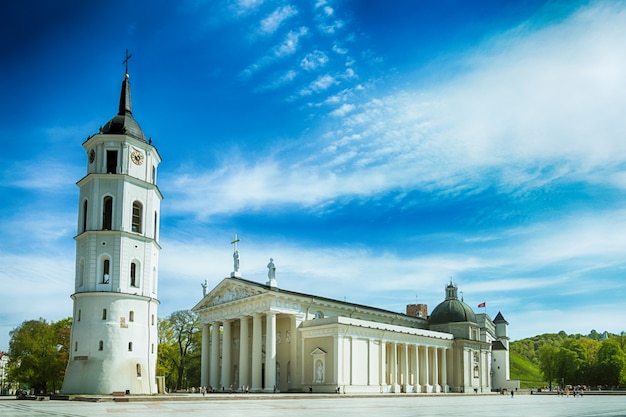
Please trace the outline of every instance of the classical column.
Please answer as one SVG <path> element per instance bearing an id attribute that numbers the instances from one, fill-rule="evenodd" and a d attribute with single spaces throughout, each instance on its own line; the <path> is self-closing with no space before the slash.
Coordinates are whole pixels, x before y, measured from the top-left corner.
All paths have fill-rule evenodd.
<path id="1" fill-rule="evenodd" d="M 441 372 L 442 390 L 443 392 L 447 392 L 447 356 L 448 349 L 444 347 L 443 349 L 442 347 L 442 358 L 441 363 L 442 361 Z"/>
<path id="2" fill-rule="evenodd" d="M 424 392 L 429 392 L 430 386 L 429 353 L 429 348 L 428 346 L 424 346 L 424 369 L 423 373 L 424 377 Z"/>
<path id="3" fill-rule="evenodd" d="M 375 342 L 371 339 L 367 339 L 367 385 L 372 387 L 372 384 L 376 384 L 378 378 L 374 374 L 374 368 L 372 365 L 376 362 L 372 362 L 373 358 L 372 351 L 372 346 Z"/>
<path id="4" fill-rule="evenodd" d="M 381 392 L 387 392 L 387 367 L 385 366 L 387 362 L 387 345 L 383 339 L 380 339 L 380 379 L 379 377 L 380 384 L 380 388 Z"/>
<path id="5" fill-rule="evenodd" d="M 288 390 L 297 386 L 302 377 L 298 378 L 301 373 L 301 368 L 300 361 L 304 358 L 299 358 L 297 349 L 298 343 L 298 327 L 299 323 L 297 317 L 294 315 L 290 315 L 290 333 L 286 336 L 286 340 L 289 344 L 290 354 L 290 365 L 287 370 L 287 374 Z"/>
<path id="6" fill-rule="evenodd" d="M 439 375 L 439 363 L 438 354 L 439 348 L 434 346 L 433 351 L 433 380 L 434 392 L 440 392 Z"/>
<path id="7" fill-rule="evenodd" d="M 210 324 L 203 324 L 202 331 L 202 336 L 201 359 L 201 386 L 205 387 L 209 385 L 209 377 L 208 372 L 209 368 L 210 346 Z"/>
<path id="8" fill-rule="evenodd" d="M 335 364 L 333 371 L 333 379 L 332 383 L 335 385 L 342 386 L 345 384 L 343 376 L 343 366 L 341 350 L 343 347 L 342 339 L 337 335 L 333 335 L 333 360 Z"/>
<path id="9" fill-rule="evenodd" d="M 212 325 L 212 341 L 211 346 L 210 369 L 210 385 L 215 389 L 219 389 L 219 365 L 220 367 L 219 359 L 220 351 L 219 347 L 220 343 L 220 326 L 219 322 L 214 322 Z"/>
<path id="10" fill-rule="evenodd" d="M 231 383 L 232 366 L 231 359 L 231 353 L 232 349 L 231 345 L 232 339 L 232 331 L 231 333 L 232 320 L 225 320 L 223 323 L 222 352 L 221 384 L 227 391 Z"/>
<path id="11" fill-rule="evenodd" d="M 398 373 L 397 354 L 397 346 L 396 342 L 392 342 L 391 347 L 391 359 L 390 357 L 391 364 L 390 368 L 391 372 L 390 377 L 390 385 L 392 385 L 392 392 L 397 392 L 398 382 L 397 371 Z"/>
<path id="12" fill-rule="evenodd" d="M 268 312 L 266 315 L 266 346 L 265 369 L 265 391 L 273 391 L 276 384 L 276 355 L 277 351 L 276 346 L 276 313 L 272 312 Z"/>
<path id="13" fill-rule="evenodd" d="M 249 327 L 250 317 L 247 316 L 240 319 L 240 335 L 239 372 L 239 382 L 240 386 L 245 387 L 250 385 L 250 367 L 249 334 Z"/>
<path id="14" fill-rule="evenodd" d="M 256 391 L 260 391 L 262 388 L 262 327 L 261 314 L 256 312 L 253 317 L 252 355 L 252 364 L 251 373 L 252 379 L 251 386 L 252 384 L 251 390 Z"/>
<path id="15" fill-rule="evenodd" d="M 419 347 L 418 345 L 414 345 L 414 360 L 413 367 L 414 383 L 413 381 L 414 387 L 414 392 L 420 392 L 421 388 L 419 376 L 420 369 L 419 362 Z"/>
<path id="16" fill-rule="evenodd" d="M 409 378 L 409 356 L 408 345 L 409 344 L 405 343 L 402 352 L 402 359 L 403 357 L 402 363 L 403 367 L 402 371 L 404 376 L 403 380 L 404 392 L 407 393 L 410 391 L 409 388 L 410 383 Z"/>
<path id="17" fill-rule="evenodd" d="M 435 349 L 435 360 L 434 358 L 435 366 L 435 392 L 441 392 L 441 374 L 440 369 L 441 365 L 439 362 L 439 349 L 437 346 Z"/>

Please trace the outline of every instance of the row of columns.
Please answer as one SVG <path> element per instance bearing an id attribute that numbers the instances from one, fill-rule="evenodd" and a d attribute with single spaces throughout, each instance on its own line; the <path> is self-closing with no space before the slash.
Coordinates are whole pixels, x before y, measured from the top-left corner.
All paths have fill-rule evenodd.
<path id="1" fill-rule="evenodd" d="M 250 387 L 251 391 L 259 392 L 263 389 L 262 373 L 263 363 L 265 363 L 265 375 L 264 388 L 269 391 L 273 390 L 276 384 L 276 313 L 268 312 L 265 316 L 266 333 L 265 362 L 263 362 L 262 339 L 262 330 L 263 318 L 261 313 L 230 320 L 219 321 L 203 325 L 201 367 L 201 385 L 206 386 L 211 386 L 215 389 L 223 388 L 228 389 L 235 383 L 234 376 L 234 362 L 232 356 L 232 343 L 233 337 L 232 330 L 236 320 L 239 320 L 239 336 L 240 344 L 239 348 L 238 369 L 239 376 L 236 389 L 242 386 Z M 250 337 L 249 330 L 251 317 L 252 319 L 252 336 L 251 351 L 249 342 Z M 222 342 L 220 345 L 220 326 L 222 330 Z M 211 334 L 211 342 L 209 345 L 209 334 Z"/>
<path id="2" fill-rule="evenodd" d="M 381 344 L 381 372 L 383 385 L 391 387 L 392 392 L 402 391 L 410 393 L 412 387 L 412 392 L 438 392 L 445 391 L 448 384 L 447 377 L 447 354 L 448 348 L 444 347 L 427 346 L 412 344 L 401 344 L 394 342 Z M 390 346 L 389 358 L 390 370 L 384 369 L 386 361 L 386 344 Z"/>

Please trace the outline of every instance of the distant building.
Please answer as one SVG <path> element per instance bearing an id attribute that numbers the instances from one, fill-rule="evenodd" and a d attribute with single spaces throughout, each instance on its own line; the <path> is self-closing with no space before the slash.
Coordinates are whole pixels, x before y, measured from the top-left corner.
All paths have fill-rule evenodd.
<path id="1" fill-rule="evenodd" d="M 216 389 L 262 391 L 301 392 L 390 393 L 490 392 L 494 389 L 519 386 L 517 381 L 509 381 L 507 324 L 499 312 L 495 323 L 485 314 L 476 315 L 468 305 L 458 298 L 456 285 L 450 282 L 446 289 L 446 297 L 427 318 L 426 305 L 407 305 L 407 315 L 371 307 L 278 288 L 275 276 L 266 285 L 242 279 L 234 273 L 222 281 L 192 309 L 199 314 L 203 326 L 202 347 L 201 384 Z"/>
<path id="2" fill-rule="evenodd" d="M 9 395 L 10 385 L 7 376 L 8 368 L 9 356 L 6 352 L 0 351 L 0 395 Z"/>

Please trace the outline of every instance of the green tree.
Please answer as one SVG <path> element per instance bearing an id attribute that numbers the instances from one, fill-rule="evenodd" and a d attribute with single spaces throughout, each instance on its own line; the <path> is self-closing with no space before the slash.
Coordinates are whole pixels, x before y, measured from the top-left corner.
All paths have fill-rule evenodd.
<path id="1" fill-rule="evenodd" d="M 611 338 L 602 342 L 600 349 L 598 350 L 597 361 L 595 372 L 595 383 L 603 385 L 616 386 L 626 384 L 626 354 L 621 348 L 618 341 L 613 338 Z"/>
<path id="2" fill-rule="evenodd" d="M 563 375 L 565 383 L 575 385 L 584 383 L 587 371 L 586 360 L 586 352 L 585 348 L 579 339 L 569 338 L 564 341 L 560 353 L 562 357 L 563 363 Z"/>
<path id="3" fill-rule="evenodd" d="M 197 314 L 189 310 L 182 310 L 173 313 L 159 322 L 159 370 L 165 374 L 167 385 L 177 390 L 193 386 L 200 386 L 200 380 L 198 371 L 201 353 L 201 341 L 200 324 Z"/>
<path id="4" fill-rule="evenodd" d="M 13 380 L 18 381 L 31 387 L 38 393 L 53 392 L 61 387 L 69 354 L 69 336 L 71 325 L 71 318 L 65 319 L 55 323 L 48 323 L 44 318 L 37 320 L 26 321 L 10 332 L 9 353 L 10 357 L 9 368 L 9 377 Z"/>
<path id="5" fill-rule="evenodd" d="M 593 340 L 600 341 L 602 335 L 599 333 L 594 329 L 593 329 L 588 336 L 589 338 Z"/>
<path id="6" fill-rule="evenodd" d="M 551 345 L 543 345 L 538 352 L 539 362 L 539 366 L 545 378 L 548 382 L 551 390 L 553 380 L 557 377 L 558 365 L 558 358 L 559 348 Z"/>

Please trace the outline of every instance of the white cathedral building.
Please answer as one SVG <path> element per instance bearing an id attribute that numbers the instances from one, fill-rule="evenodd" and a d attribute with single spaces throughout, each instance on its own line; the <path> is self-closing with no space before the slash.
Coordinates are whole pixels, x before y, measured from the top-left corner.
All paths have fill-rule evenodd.
<path id="1" fill-rule="evenodd" d="M 458 298 L 456 285 L 451 281 L 445 289 L 445 299 L 429 315 L 425 304 L 407 304 L 406 314 L 278 288 L 273 260 L 269 264 L 268 281 L 264 284 L 243 279 L 240 273 L 238 252 L 235 248 L 235 270 L 209 292 L 192 310 L 198 313 L 202 324 L 201 384 L 219 391 L 284 392 L 401 393 L 484 393 L 504 388 L 511 389 L 519 387 L 519 381 L 510 381 L 508 323 L 500 312 L 493 321 L 485 314 L 475 314 L 468 305 Z"/>
<path id="2" fill-rule="evenodd" d="M 122 84 L 118 113 L 95 134 L 82 143 L 86 153 L 87 174 L 77 184 L 80 190 L 76 250 L 75 290 L 73 295 L 73 317 L 70 355 L 62 389 L 62 393 L 87 393 L 110 394 L 114 392 L 127 392 L 135 394 L 157 394 L 155 379 L 158 341 L 157 324 L 158 301 L 157 296 L 159 245 L 158 241 L 161 194 L 156 184 L 156 174 L 161 158 L 132 115 L 130 85 L 127 71 Z"/>
<path id="3" fill-rule="evenodd" d="M 219 390 L 247 390 L 254 392 L 428 393 L 450 392 L 483 393 L 502 388 L 517 388 L 520 382 L 510 380 L 508 324 L 500 312 L 493 321 L 485 314 L 477 314 L 457 296 L 457 286 L 451 281 L 445 289 L 445 299 L 429 315 L 425 304 L 410 304 L 403 313 L 283 289 L 278 286 L 273 259 L 268 265 L 268 281 L 264 284 L 244 279 L 239 271 L 239 259 L 235 236 L 234 271 L 208 293 L 193 308 L 202 321 L 201 385 Z M 158 338 L 157 334 L 159 233 L 161 194 L 156 184 L 156 174 L 161 158 L 132 115 L 130 86 L 127 70 L 122 83 L 118 114 L 82 144 L 86 152 L 86 176 L 79 180 L 78 231 L 76 238 L 76 264 L 70 356 L 62 389 L 63 393 L 110 394 L 114 392 L 137 394 L 157 394 L 156 373 Z"/>

